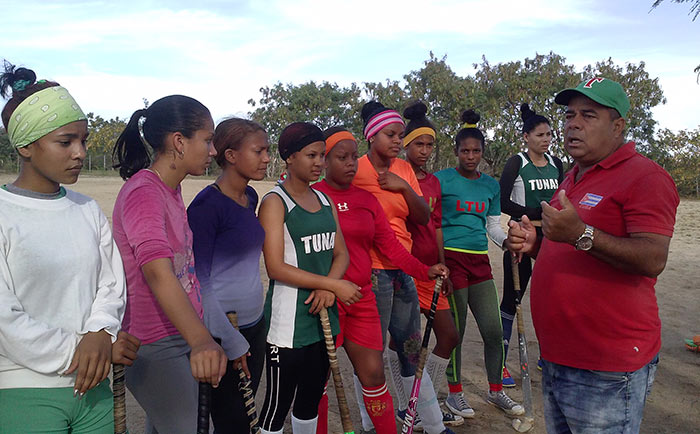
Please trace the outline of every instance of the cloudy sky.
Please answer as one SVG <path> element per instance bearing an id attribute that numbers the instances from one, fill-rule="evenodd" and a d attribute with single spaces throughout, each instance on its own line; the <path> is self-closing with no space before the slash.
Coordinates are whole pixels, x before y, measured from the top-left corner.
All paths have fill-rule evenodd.
<path id="1" fill-rule="evenodd" d="M 54 79 L 69 88 L 84 109 L 108 117 L 127 117 L 142 104 L 142 97 L 152 101 L 169 94 L 180 93 L 196 97 L 211 109 L 215 119 L 249 112 L 248 98 L 259 98 L 259 88 L 280 82 L 300 84 L 309 80 L 346 83 L 398 79 L 411 70 L 420 69 L 432 50 L 438 58 L 447 55 L 447 63 L 460 75 L 473 74 L 473 66 L 484 54 L 490 63 L 507 62 L 553 51 L 578 67 L 611 57 L 617 64 L 645 62 L 651 77 L 658 77 L 668 102 L 653 112 L 661 127 L 675 129 L 694 129 L 700 125 L 700 87 L 692 70 L 700 63 L 700 18 L 693 23 L 688 5 L 666 2 L 650 13 L 651 0 L 531 0 L 525 1 L 453 0 L 415 1 L 349 0 L 193 1 L 0 1 L 3 18 L 0 28 L 0 57 L 32 68 L 42 77 Z"/>

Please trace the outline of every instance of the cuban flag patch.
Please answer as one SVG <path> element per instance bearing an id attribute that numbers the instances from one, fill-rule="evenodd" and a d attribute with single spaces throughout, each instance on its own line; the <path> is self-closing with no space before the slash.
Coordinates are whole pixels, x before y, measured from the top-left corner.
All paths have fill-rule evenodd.
<path id="1" fill-rule="evenodd" d="M 579 201 L 579 204 L 588 207 L 595 207 L 603 198 L 603 196 L 591 193 L 586 193 L 583 198 Z"/>

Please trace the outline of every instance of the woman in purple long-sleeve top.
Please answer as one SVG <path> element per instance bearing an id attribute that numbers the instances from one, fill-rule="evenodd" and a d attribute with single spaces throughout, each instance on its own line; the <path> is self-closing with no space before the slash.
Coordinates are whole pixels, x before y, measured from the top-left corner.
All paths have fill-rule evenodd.
<path id="1" fill-rule="evenodd" d="M 267 134 L 260 125 L 245 119 L 231 118 L 220 123 L 216 128 L 213 142 L 217 152 L 216 160 L 223 172 L 215 182 L 201 191 L 188 208 L 188 220 L 193 233 L 193 245 L 196 273 L 201 285 L 205 324 L 212 334 L 221 340 L 221 344 L 229 357 L 229 365 L 219 387 L 213 390 L 211 415 L 217 432 L 241 432 L 248 429 L 248 422 L 241 396 L 237 389 L 238 379 L 234 369 L 239 363 L 234 359 L 241 345 L 250 344 L 248 357 L 240 362 L 244 370 L 249 372 L 254 392 L 257 388 L 263 368 L 266 338 L 263 317 L 263 289 L 260 276 L 260 258 L 265 234 L 257 219 L 255 211 L 258 203 L 257 192 L 248 184 L 250 180 L 260 180 L 264 178 L 269 160 Z M 236 312 L 241 333 L 233 328 L 226 315 L 231 312 Z"/>

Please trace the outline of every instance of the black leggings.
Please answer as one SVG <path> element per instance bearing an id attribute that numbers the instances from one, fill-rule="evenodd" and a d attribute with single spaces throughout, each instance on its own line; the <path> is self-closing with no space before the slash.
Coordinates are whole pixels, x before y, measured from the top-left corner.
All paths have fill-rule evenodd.
<path id="1" fill-rule="evenodd" d="M 226 372 L 222 378 L 218 388 L 212 388 L 211 414 L 216 434 L 243 432 L 249 429 L 248 417 L 246 413 L 242 396 L 238 389 L 239 377 L 237 371 L 233 369 L 233 361 L 228 361 Z M 251 387 L 255 395 L 261 378 L 265 359 L 266 329 L 265 321 L 261 319 L 253 326 L 240 329 L 241 334 L 245 337 L 250 346 L 249 351 L 250 355 L 247 359 L 248 368 L 251 374 Z"/>
<path id="2" fill-rule="evenodd" d="M 516 295 L 514 287 L 512 272 L 512 258 L 509 251 L 505 251 L 503 257 L 504 280 L 503 287 L 503 297 L 500 307 L 500 311 L 510 316 L 511 323 L 516 311 Z M 521 300 L 523 298 L 532 273 L 532 259 L 527 255 L 523 255 L 519 265 L 520 295 Z M 538 240 L 543 238 L 542 227 L 535 227 Z M 510 330 L 503 330 L 510 335 Z"/>
<path id="3" fill-rule="evenodd" d="M 282 429 L 289 409 L 294 401 L 292 413 L 295 418 L 301 420 L 309 420 L 318 416 L 318 406 L 323 394 L 329 370 L 329 363 L 324 341 L 322 341 L 300 348 L 282 348 L 268 343 L 266 347 L 266 375 L 267 385 L 264 404 L 261 414 L 261 427 L 268 431 L 278 431 Z"/>
<path id="4" fill-rule="evenodd" d="M 512 256 L 510 252 L 506 250 L 503 256 L 503 267 L 504 271 L 503 290 L 503 297 L 500 306 L 500 311 L 514 317 L 516 311 L 516 304 L 517 298 L 514 286 L 512 271 Z M 520 294 L 521 300 L 524 295 L 532 272 L 532 262 L 530 256 L 524 254 L 519 265 Z"/>

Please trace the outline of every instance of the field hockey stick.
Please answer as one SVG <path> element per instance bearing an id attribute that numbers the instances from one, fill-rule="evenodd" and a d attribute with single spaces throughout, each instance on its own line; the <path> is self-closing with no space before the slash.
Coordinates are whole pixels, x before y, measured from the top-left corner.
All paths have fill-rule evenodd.
<path id="1" fill-rule="evenodd" d="M 261 431 L 255 405 L 255 396 L 252 389 L 252 383 L 241 368 L 237 369 L 239 380 L 238 385 L 238 389 L 241 394 L 249 424 L 251 434 L 259 434 Z M 234 328 L 238 330 L 237 312 L 228 312 L 226 315 L 229 321 Z"/>
<path id="2" fill-rule="evenodd" d="M 209 434 L 210 412 L 211 396 L 212 384 L 205 382 L 199 382 L 198 389 L 198 404 L 197 427 L 196 434 Z"/>
<path id="3" fill-rule="evenodd" d="M 336 395 L 340 412 L 342 426 L 345 434 L 354 434 L 353 426 L 346 398 L 342 379 L 337 358 L 335 343 L 333 339 L 327 308 L 323 307 L 319 313 L 329 360 L 330 367 L 333 378 Z"/>
<path id="4" fill-rule="evenodd" d="M 430 309 L 423 337 L 421 348 L 417 365 L 413 384 L 404 422 L 402 428 L 402 433 L 407 434 L 412 434 L 417 410 L 418 397 L 425 364 L 428 353 L 428 347 L 432 328 L 432 324 L 434 319 L 443 279 L 442 277 L 438 277 L 436 280 L 432 297 Z"/>
<path id="5" fill-rule="evenodd" d="M 513 428 L 519 432 L 526 432 L 533 428 L 534 424 L 534 420 L 532 400 L 531 380 L 529 374 L 529 366 L 527 348 L 527 343 L 525 334 L 524 321 L 522 316 L 521 303 L 521 290 L 519 276 L 519 263 L 516 257 L 513 257 L 511 263 L 514 288 L 516 295 L 516 312 L 518 335 L 518 342 L 523 394 L 523 402 L 525 409 L 525 416 L 521 419 L 514 419 L 512 423 Z"/>
<path id="6" fill-rule="evenodd" d="M 126 417 L 125 386 L 124 375 L 125 377 L 125 369 L 123 364 L 113 364 L 113 380 L 112 387 L 113 391 L 114 419 L 114 434 L 127 434 Z"/>

